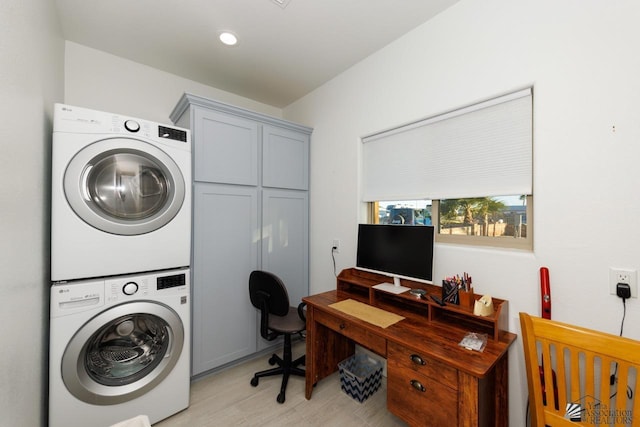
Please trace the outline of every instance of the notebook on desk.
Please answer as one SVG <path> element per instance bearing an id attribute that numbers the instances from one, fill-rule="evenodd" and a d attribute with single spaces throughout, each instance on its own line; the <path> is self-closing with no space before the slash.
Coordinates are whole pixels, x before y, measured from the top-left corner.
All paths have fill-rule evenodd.
<path id="1" fill-rule="evenodd" d="M 383 328 L 386 328 L 404 319 L 404 317 L 388 311 L 377 308 L 361 302 L 349 299 L 334 303 L 328 306 L 344 313 L 355 317 L 359 319 Z"/>

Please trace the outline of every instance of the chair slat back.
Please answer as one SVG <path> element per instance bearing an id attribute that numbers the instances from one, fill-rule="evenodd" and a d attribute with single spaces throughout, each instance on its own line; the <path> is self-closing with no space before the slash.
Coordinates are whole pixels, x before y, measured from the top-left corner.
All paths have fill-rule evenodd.
<path id="1" fill-rule="evenodd" d="M 638 388 L 640 361 L 640 342 L 630 339 L 520 313 L 531 413 L 531 426 L 571 427 L 580 426 L 640 426 L 640 399 L 635 396 Z"/>

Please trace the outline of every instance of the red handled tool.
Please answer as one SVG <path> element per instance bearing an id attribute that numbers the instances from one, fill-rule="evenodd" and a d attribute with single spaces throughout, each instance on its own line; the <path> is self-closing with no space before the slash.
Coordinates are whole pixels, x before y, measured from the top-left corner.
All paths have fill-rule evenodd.
<path id="1" fill-rule="evenodd" d="M 541 299 L 541 317 L 547 319 L 551 319 L 551 299 L 549 277 L 549 271 L 547 267 L 541 267 L 540 270 Z"/>
<path id="2" fill-rule="evenodd" d="M 551 299 L 549 275 L 549 271 L 547 267 L 540 267 L 540 274 L 541 298 L 541 317 L 551 320 Z M 541 382 L 543 397 L 543 404 L 546 405 L 546 396 L 544 372 L 544 367 L 541 363 L 539 367 L 539 373 L 541 378 Z M 558 397 L 558 393 L 556 375 L 555 371 L 552 371 L 553 390 L 555 402 L 555 407 L 557 410 L 559 405 Z"/>

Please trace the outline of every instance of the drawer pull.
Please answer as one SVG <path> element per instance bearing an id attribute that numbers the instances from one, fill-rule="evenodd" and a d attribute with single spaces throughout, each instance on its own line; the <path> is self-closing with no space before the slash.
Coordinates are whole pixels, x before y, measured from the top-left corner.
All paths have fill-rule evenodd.
<path id="1" fill-rule="evenodd" d="M 425 392 L 426 390 L 425 388 L 419 381 L 415 380 L 411 380 L 410 383 L 412 387 L 421 392 Z"/>
<path id="2" fill-rule="evenodd" d="M 339 326 L 339 327 L 341 330 L 345 329 L 346 325 L 343 323 L 342 322 Z"/>
<path id="3" fill-rule="evenodd" d="M 416 354 L 412 354 L 410 357 L 411 361 L 419 365 L 426 365 L 426 362 L 420 356 Z"/>

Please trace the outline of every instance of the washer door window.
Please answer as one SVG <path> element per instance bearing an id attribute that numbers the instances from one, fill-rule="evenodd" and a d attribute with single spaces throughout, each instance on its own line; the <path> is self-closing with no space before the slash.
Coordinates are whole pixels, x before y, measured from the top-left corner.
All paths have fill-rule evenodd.
<path id="1" fill-rule="evenodd" d="M 62 376 L 67 389 L 78 399 L 92 404 L 107 405 L 125 402 L 147 393 L 162 381 L 171 371 L 180 357 L 184 340 L 184 331 L 182 323 L 174 310 L 160 303 L 142 302 L 134 302 L 116 306 L 96 316 L 83 326 L 74 336 L 66 348 L 62 361 Z"/>
<path id="2" fill-rule="evenodd" d="M 149 233 L 162 227 L 172 220 L 181 208 L 185 194 L 185 183 L 178 166 L 166 153 L 155 146 L 136 139 L 122 138 L 112 138 L 95 142 L 77 153 L 68 165 L 64 178 L 64 188 L 67 199 L 74 212 L 89 225 L 106 232 L 121 235 L 135 235 Z"/>

